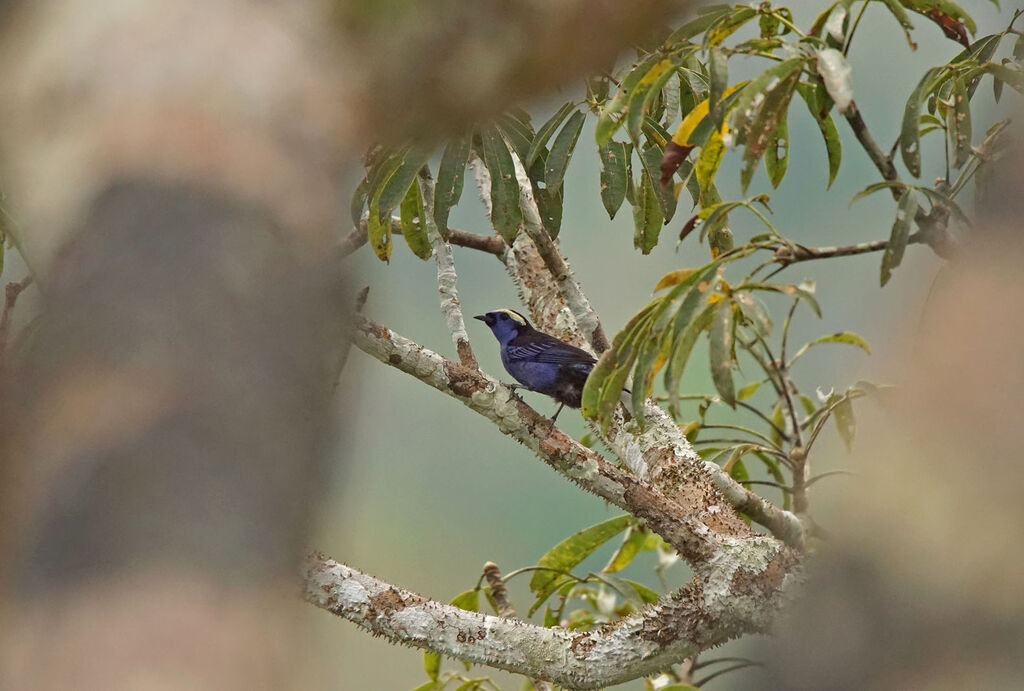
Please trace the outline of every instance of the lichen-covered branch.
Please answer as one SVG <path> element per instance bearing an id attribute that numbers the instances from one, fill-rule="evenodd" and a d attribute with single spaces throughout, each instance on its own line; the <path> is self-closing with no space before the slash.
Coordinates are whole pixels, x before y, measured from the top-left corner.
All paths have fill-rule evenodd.
<path id="1" fill-rule="evenodd" d="M 689 486 L 674 497 L 667 496 L 633 474 L 618 467 L 596 452 L 581 445 L 531 408 L 499 381 L 479 371 L 462 366 L 373 322 L 363 321 L 355 330 L 354 341 L 357 347 L 381 361 L 408 373 L 456 399 L 494 422 L 501 431 L 527 446 L 545 463 L 584 489 L 643 519 L 697 569 L 715 554 L 723 539 L 747 539 L 756 535 L 717 494 L 707 481 Z"/>
<path id="2" fill-rule="evenodd" d="M 531 183 L 522 164 L 517 155 L 513 151 L 512 156 L 515 166 L 517 180 L 520 191 L 520 207 L 523 213 L 525 229 L 549 271 L 565 302 L 572 314 L 588 345 L 599 355 L 611 346 L 599 320 L 588 299 L 576 281 L 567 263 L 543 224 L 537 204 L 532 191 Z"/>
<path id="3" fill-rule="evenodd" d="M 763 537 L 739 546 L 727 545 L 709 576 L 607 627 L 590 632 L 575 632 L 559 627 L 547 628 L 512 619 L 486 615 L 443 604 L 369 576 L 317 553 L 309 556 L 305 570 L 305 597 L 309 602 L 389 640 L 549 681 L 569 689 L 594 689 L 654 674 L 707 648 L 745 633 L 764 632 L 771 625 L 796 579 L 787 574 L 791 567 L 790 554 L 778 550 L 776 541 Z"/>
<path id="4" fill-rule="evenodd" d="M 715 464 L 700 459 L 679 428 L 667 413 L 653 401 L 647 401 L 643 431 L 620 410 L 609 431 L 601 436 L 620 460 L 641 480 L 649 480 L 661 491 L 671 496 L 677 493 L 704 497 L 710 505 L 719 503 L 719 497 L 767 528 L 777 537 L 794 547 L 801 548 L 805 539 L 802 524 L 794 514 L 778 507 L 742 486 Z M 535 243 L 525 234 L 519 234 L 505 258 L 505 264 L 520 295 L 540 329 L 568 338 L 580 345 L 587 345 L 547 263 L 542 258 Z"/>
<path id="5" fill-rule="evenodd" d="M 462 365 L 472 368 L 478 368 L 478 363 L 470 344 L 458 295 L 456 272 L 450 244 L 441 236 L 434 219 L 434 194 L 433 181 L 426 169 L 422 169 L 417 179 L 423 201 L 424 211 L 422 222 L 433 251 L 437 269 L 437 279 L 441 311 Z"/>

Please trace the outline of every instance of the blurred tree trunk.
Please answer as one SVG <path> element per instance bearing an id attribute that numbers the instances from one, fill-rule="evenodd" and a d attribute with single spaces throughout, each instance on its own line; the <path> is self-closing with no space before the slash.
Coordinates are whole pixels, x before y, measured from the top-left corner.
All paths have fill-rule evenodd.
<path id="1" fill-rule="evenodd" d="M 120 0 L 100 6 L 84 0 L 5 3 L 0 59 L 5 78 L 0 135 L 5 188 L 20 223 L 10 231 L 43 294 L 44 310 L 3 361 L 2 580 L 0 683 L 4 688 L 61 689 L 167 688 L 266 689 L 306 686 L 316 673 L 304 662 L 302 632 L 296 623 L 298 564 L 320 484 L 326 473 L 325 445 L 331 437 L 331 393 L 345 339 L 343 281 L 332 253 L 346 228 L 338 222 L 339 175 L 374 133 L 435 136 L 607 61 L 660 20 L 674 3 L 658 0 L 629 4 L 564 0 L 524 9 L 500 3 L 442 3 L 430 16 L 368 17 L 373 4 L 305 2 Z M 387 59 L 364 49 L 390 37 Z"/>

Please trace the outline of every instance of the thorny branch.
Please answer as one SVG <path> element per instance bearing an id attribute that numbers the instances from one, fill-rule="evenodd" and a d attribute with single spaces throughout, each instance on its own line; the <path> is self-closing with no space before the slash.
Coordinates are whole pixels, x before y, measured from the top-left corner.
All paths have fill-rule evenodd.
<path id="1" fill-rule="evenodd" d="M 520 206 L 523 211 L 525 230 L 550 273 L 566 304 L 572 312 L 577 326 L 581 331 L 587 343 L 598 355 L 608 349 L 610 345 L 598 318 L 548 231 L 543 225 L 539 210 L 533 194 L 530 181 L 521 162 L 516 154 L 512 153 L 520 195 Z"/>
<path id="2" fill-rule="evenodd" d="M 674 421 L 653 400 L 647 403 L 643 427 L 620 409 L 605 442 L 629 471 L 624 470 L 560 431 L 497 381 L 464 362 L 461 366 L 373 322 L 364 321 L 357 327 L 354 340 L 358 348 L 453 397 L 497 424 L 500 430 L 526 445 L 542 460 L 574 483 L 642 519 L 690 562 L 699 581 L 662 601 L 694 602 L 703 598 L 705 610 L 700 613 L 710 642 L 764 629 L 781 603 L 782 583 L 796 574 L 805 528 L 795 514 L 782 510 L 736 482 L 716 464 L 699 458 Z M 435 611 L 446 606 L 409 595 L 428 611 L 418 631 L 424 638 L 409 637 L 410 627 L 378 616 L 369 624 L 362 602 L 338 597 L 326 604 L 318 599 L 332 587 L 323 583 L 311 601 L 389 638 L 576 688 L 592 688 L 630 679 L 671 666 L 709 646 L 688 626 L 661 617 L 649 618 L 663 603 L 599 632 L 569 635 L 559 628 L 545 629 L 518 622 L 513 634 L 485 625 L 486 641 L 495 641 L 502 652 L 469 654 L 446 638 L 456 626 Z M 609 346 L 597 317 L 542 222 L 525 172 L 516 160 L 525 229 L 508 248 L 499 237 L 487 238 L 504 264 L 538 327 L 599 351 Z M 632 649 L 619 641 L 612 647 L 586 642 L 586 654 L 599 648 L 608 656 L 591 656 L 580 670 L 565 661 L 574 655 L 580 659 L 581 642 L 631 629 L 630 642 L 639 632 L 657 629 L 659 637 L 676 642 L 657 653 L 648 646 L 634 658 Z M 556 641 L 556 667 L 525 667 L 510 658 L 533 651 Z M 489 214 L 489 180 L 487 169 L 474 159 L 469 163 Z M 332 572 L 339 581 L 336 592 L 351 594 L 348 584 L 355 577 L 365 586 L 369 577 L 350 570 Z M 739 519 L 736 510 L 746 513 L 784 542 L 755 533 Z M 714 606 L 698 584 L 729 583 Z M 393 594 L 399 589 L 383 584 Z"/>
<path id="3" fill-rule="evenodd" d="M 305 569 L 305 597 L 309 603 L 346 619 L 370 632 L 395 642 L 433 650 L 462 659 L 546 680 L 571 689 L 594 689 L 653 674 L 743 632 L 765 632 L 781 608 L 794 579 L 785 575 L 793 566 L 786 553 L 773 552 L 766 537 L 751 550 L 739 547 L 723 552 L 714 573 L 612 624 L 590 632 L 574 632 L 561 627 L 547 628 L 512 619 L 471 612 L 422 597 L 314 553 L 308 556 Z"/>
<path id="4" fill-rule="evenodd" d="M 517 619 L 516 610 L 509 600 L 507 590 L 499 568 L 496 563 L 488 561 L 484 566 L 483 575 L 489 586 L 491 595 L 497 608 L 498 615 L 507 619 Z M 531 678 L 530 681 L 535 691 L 553 691 L 552 685 L 546 681 Z"/>

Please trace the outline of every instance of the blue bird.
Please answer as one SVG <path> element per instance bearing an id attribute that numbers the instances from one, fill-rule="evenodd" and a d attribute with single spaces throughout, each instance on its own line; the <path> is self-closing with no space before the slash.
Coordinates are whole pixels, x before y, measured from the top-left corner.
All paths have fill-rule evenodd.
<path id="1" fill-rule="evenodd" d="M 506 370 L 520 385 L 512 385 L 513 391 L 522 388 L 551 396 L 561 404 L 550 421 L 554 422 L 564 406 L 579 408 L 584 385 L 596 362 L 595 358 L 588 352 L 564 342 L 553 336 L 537 330 L 519 313 L 509 309 L 500 309 L 473 317 L 486 323 L 500 344 L 501 360 Z"/>

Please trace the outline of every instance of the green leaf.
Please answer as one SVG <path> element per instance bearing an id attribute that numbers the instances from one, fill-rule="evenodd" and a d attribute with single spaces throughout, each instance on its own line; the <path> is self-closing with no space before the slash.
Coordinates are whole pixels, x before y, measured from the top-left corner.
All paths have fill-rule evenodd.
<path id="1" fill-rule="evenodd" d="M 698 687 L 687 684 L 673 684 L 665 687 L 661 687 L 660 691 L 701 691 Z"/>
<path id="2" fill-rule="evenodd" d="M 823 113 L 817 106 L 819 98 L 815 92 L 815 88 L 808 84 L 801 83 L 797 85 L 797 89 L 817 123 L 824 139 L 829 167 L 829 178 L 826 189 L 830 188 L 838 173 L 840 167 L 842 155 L 842 146 L 838 131 L 834 121 L 827 111 Z"/>
<path id="3" fill-rule="evenodd" d="M 736 398 L 732 375 L 733 357 L 734 324 L 732 303 L 728 300 L 721 300 L 718 304 L 711 326 L 709 334 L 710 358 L 712 380 L 723 401 L 731 407 L 735 408 Z"/>
<path id="4" fill-rule="evenodd" d="M 656 191 L 649 175 L 645 173 L 641 175 L 641 181 L 637 194 L 637 198 L 633 207 L 634 227 L 634 246 L 641 250 L 643 254 L 648 254 L 657 245 L 660 232 L 664 220 L 662 208 Z"/>
<path id="5" fill-rule="evenodd" d="M 660 183 L 660 167 L 664 149 L 656 145 L 650 145 L 643 148 L 640 152 L 640 157 L 644 171 L 643 177 L 649 179 L 652 189 L 655 193 L 655 199 L 661 210 L 662 223 L 667 223 L 674 215 L 677 205 L 674 188 L 671 184 L 663 188 Z"/>
<path id="6" fill-rule="evenodd" d="M 970 104 L 963 79 L 957 76 L 952 80 L 953 88 L 951 93 L 954 103 L 954 108 L 946 112 L 949 123 L 949 134 L 954 153 L 954 166 L 958 168 L 964 165 L 971 154 L 971 140 L 972 134 Z"/>
<path id="7" fill-rule="evenodd" d="M 605 573 L 614 573 L 620 571 L 630 564 L 637 554 L 644 549 L 648 536 L 646 531 L 636 526 L 631 526 L 624 538 L 622 543 L 610 559 L 607 565 L 601 570 Z"/>
<path id="8" fill-rule="evenodd" d="M 708 101 L 709 114 L 716 126 L 720 126 L 724 114 L 718 106 L 728 85 L 728 57 L 722 49 L 716 46 L 709 50 L 708 62 L 710 71 L 710 87 Z"/>
<path id="9" fill-rule="evenodd" d="M 461 609 L 472 612 L 479 612 L 479 591 L 474 589 L 461 593 L 451 600 L 450 604 Z"/>
<path id="10" fill-rule="evenodd" d="M 389 262 L 392 250 L 392 226 L 388 207 L 381 211 L 380 198 L 388 181 L 402 165 L 408 149 L 391 152 L 378 158 L 367 176 L 368 184 L 369 204 L 367 224 L 368 241 L 376 256 L 385 262 Z"/>
<path id="11" fill-rule="evenodd" d="M 418 184 L 411 184 L 407 193 L 400 206 L 400 224 L 403 238 L 410 249 L 415 255 L 425 260 L 431 258 L 433 250 L 426 231 L 423 220 L 425 215 L 425 211 L 421 191 Z"/>
<path id="12" fill-rule="evenodd" d="M 744 287 L 749 290 L 760 290 L 779 293 L 787 296 L 799 298 L 808 304 L 819 318 L 822 314 L 820 306 L 813 294 L 813 284 L 806 282 L 799 285 L 785 284 L 769 284 L 763 283 L 745 284 Z"/>
<path id="13" fill-rule="evenodd" d="M 440 691 L 444 685 L 439 681 L 429 681 L 411 690 L 414 691 Z"/>
<path id="14" fill-rule="evenodd" d="M 520 191 L 511 155 L 503 139 L 494 127 L 483 127 L 480 132 L 483 152 L 482 158 L 491 178 L 492 223 L 496 231 L 505 239 L 508 244 L 512 243 L 522 226 L 523 218 L 519 202 Z"/>
<path id="15" fill-rule="evenodd" d="M 751 397 L 760 387 L 764 382 L 759 381 L 748 384 L 739 389 L 736 396 L 738 401 L 743 401 Z"/>
<path id="16" fill-rule="evenodd" d="M 594 551 L 628 527 L 634 519 L 629 515 L 622 515 L 604 521 L 584 529 L 567 538 L 548 551 L 537 563 L 546 569 L 535 571 L 530 582 L 531 591 L 538 593 L 546 589 L 559 578 L 559 572 L 568 573 Z M 557 571 L 545 570 L 552 569 Z"/>
<path id="17" fill-rule="evenodd" d="M 737 144 L 743 144 L 745 148 L 743 159 L 745 165 L 741 171 L 741 189 L 745 192 L 752 178 L 754 169 L 770 143 L 778 141 L 773 136 L 785 117 L 792 95 L 806 61 L 805 57 L 794 57 L 777 64 L 750 82 L 742 91 L 730 113 L 729 124 L 734 134 Z"/>
<path id="18" fill-rule="evenodd" d="M 701 153 L 694 167 L 694 174 L 697 180 L 700 192 L 700 196 L 702 199 L 713 183 L 723 157 L 725 148 L 721 133 L 716 130 L 701 149 Z"/>
<path id="19" fill-rule="evenodd" d="M 358 225 L 362 219 L 362 213 L 368 201 L 369 183 L 368 178 L 364 177 L 357 186 L 353 193 L 350 203 L 350 214 L 353 224 Z"/>
<path id="20" fill-rule="evenodd" d="M 759 14 L 756 9 L 739 5 L 734 8 L 732 12 L 726 15 L 706 31 L 706 43 L 709 45 L 718 45 L 726 38 Z"/>
<path id="21" fill-rule="evenodd" d="M 611 220 L 615 216 L 625 197 L 627 185 L 627 165 L 630 154 L 630 143 L 610 141 L 599 150 L 601 169 L 600 175 L 601 193 L 602 202 Z"/>
<path id="22" fill-rule="evenodd" d="M 665 58 L 654 65 L 637 84 L 629 99 L 626 112 L 626 122 L 627 130 L 634 141 L 639 138 L 644 117 L 649 104 L 661 91 L 664 86 L 675 72 L 674 68 L 678 65 L 679 60 L 677 55 L 676 59 Z"/>
<path id="23" fill-rule="evenodd" d="M 899 200 L 896 216 L 890 236 L 889 242 L 883 255 L 881 267 L 881 285 L 885 285 L 891 277 L 892 270 L 899 266 L 902 260 L 909 237 L 915 214 L 918 207 L 915 195 L 909 188 Z"/>
<path id="24" fill-rule="evenodd" d="M 554 238 L 558 238 L 563 212 L 563 192 L 561 186 L 557 189 L 543 189 L 534 184 L 532 188 L 544 228 Z"/>
<path id="25" fill-rule="evenodd" d="M 696 17 L 675 30 L 665 41 L 669 45 L 687 40 L 705 31 L 714 24 L 722 20 L 733 12 L 733 6 L 726 4 L 720 4 L 698 8 Z"/>
<path id="26" fill-rule="evenodd" d="M 377 193 L 374 202 L 382 220 L 391 215 L 391 211 L 400 205 L 420 170 L 428 161 L 431 151 L 427 149 L 412 146 L 402 158 L 401 162 L 391 175 L 387 176 Z"/>
<path id="27" fill-rule="evenodd" d="M 425 672 L 430 679 L 435 682 L 438 680 L 441 662 L 441 657 L 440 653 L 429 651 L 423 652 L 423 664 Z"/>
<path id="28" fill-rule="evenodd" d="M 465 170 L 471 149 L 471 143 L 469 137 L 462 137 L 451 140 L 446 146 L 439 165 L 435 187 L 433 215 L 439 232 L 447 239 L 448 220 L 451 208 L 455 206 L 460 200 L 464 185 Z"/>
<path id="29" fill-rule="evenodd" d="M 660 53 L 655 52 L 647 55 L 640 59 L 630 70 L 620 83 L 619 89 L 615 96 L 601 109 L 595 129 L 595 137 L 598 148 L 604 146 L 618 128 L 622 125 L 624 118 L 619 117 L 630 101 L 633 93 L 642 79 L 663 57 Z"/>
<path id="30" fill-rule="evenodd" d="M 786 112 L 784 111 L 766 149 L 764 158 L 766 172 L 773 188 L 777 188 L 784 177 L 788 166 L 789 140 Z"/>
<path id="31" fill-rule="evenodd" d="M 833 408 L 832 414 L 836 424 L 837 430 L 848 451 L 852 451 L 852 447 L 854 442 L 856 431 L 856 426 L 853 409 L 852 400 L 846 397 Z"/>
<path id="32" fill-rule="evenodd" d="M 899 142 L 903 162 L 914 177 L 919 177 L 921 171 L 920 148 L 920 136 L 917 122 L 922 103 L 926 97 L 934 91 L 946 75 L 947 67 L 933 67 L 925 74 L 912 92 L 906 103 Z"/>
<path id="33" fill-rule="evenodd" d="M 535 137 L 531 127 L 523 121 L 510 114 L 503 114 L 496 122 L 496 126 L 511 149 L 522 162 L 526 160 Z"/>
<path id="34" fill-rule="evenodd" d="M 675 338 L 665 374 L 665 383 L 669 398 L 670 410 L 673 415 L 679 415 L 678 398 L 680 382 L 690 355 L 698 337 L 702 333 L 710 328 L 716 309 L 716 304 L 709 304 L 704 306 L 703 310 L 684 327 L 681 335 Z"/>
<path id="35" fill-rule="evenodd" d="M 647 586 L 633 580 L 624 578 L 619 578 L 620 581 L 629 585 L 640 597 L 645 604 L 655 604 L 660 598 L 660 594 Z"/>
<path id="36" fill-rule="evenodd" d="M 839 332 L 820 337 L 808 343 L 801 347 L 788 363 L 790 366 L 811 348 L 818 345 L 830 343 L 835 343 L 852 345 L 860 348 L 870 355 L 871 351 L 870 346 L 862 337 L 855 333 L 851 332 Z M 813 409 L 808 413 L 813 412 Z"/>
<path id="37" fill-rule="evenodd" d="M 731 298 L 740 309 L 742 314 L 758 334 L 765 338 L 770 336 L 773 324 L 766 306 L 755 296 L 747 291 L 736 291 Z"/>
<path id="38" fill-rule="evenodd" d="M 572 155 L 586 117 L 582 112 L 575 111 L 556 136 L 547 159 L 545 170 L 545 182 L 548 190 L 555 190 L 561 186 L 567 166 Z"/>
<path id="39" fill-rule="evenodd" d="M 1002 83 L 1008 84 L 1012 88 L 1020 93 L 1024 93 L 1024 70 L 1010 68 L 1005 65 L 993 63 L 988 63 L 985 67 L 986 71 L 992 74 L 994 79 Z"/>
<path id="40" fill-rule="evenodd" d="M 540 152 L 546 147 L 547 143 L 565 119 L 575 110 L 576 106 L 573 102 L 569 102 L 562 105 L 555 114 L 544 123 L 538 130 L 531 144 L 526 159 L 522 161 L 525 169 L 530 169 Z"/>

